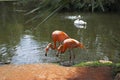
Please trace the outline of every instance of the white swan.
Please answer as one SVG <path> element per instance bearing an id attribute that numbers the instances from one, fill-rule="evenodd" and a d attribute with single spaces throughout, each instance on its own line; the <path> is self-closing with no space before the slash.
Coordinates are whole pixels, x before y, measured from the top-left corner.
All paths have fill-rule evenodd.
<path id="1" fill-rule="evenodd" d="M 79 28 L 83 28 L 86 29 L 86 24 L 88 23 L 82 20 L 78 19 L 74 21 L 74 23 L 75 27 Z"/>
<path id="2" fill-rule="evenodd" d="M 75 27 L 79 28 L 83 28 L 86 29 L 86 26 L 87 22 L 86 22 L 82 20 L 81 21 L 81 17 L 80 14 L 74 22 Z"/>

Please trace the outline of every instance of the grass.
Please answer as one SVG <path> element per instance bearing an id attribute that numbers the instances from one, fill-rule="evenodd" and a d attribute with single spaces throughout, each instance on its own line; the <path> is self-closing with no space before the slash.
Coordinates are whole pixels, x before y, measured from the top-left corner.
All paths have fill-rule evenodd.
<path id="1" fill-rule="evenodd" d="M 113 76 L 116 76 L 117 73 L 120 73 L 120 63 L 114 63 L 108 62 L 102 63 L 98 61 L 92 61 L 90 62 L 82 62 L 78 64 L 75 64 L 74 67 L 103 67 L 103 66 L 107 67 L 111 67 L 112 69 Z"/>
<path id="2" fill-rule="evenodd" d="M 91 67 L 95 67 L 104 66 L 108 66 L 112 67 L 114 64 L 115 63 L 105 62 L 107 63 L 102 63 L 98 61 L 92 61 L 90 62 L 82 62 L 78 64 L 76 64 L 73 66 L 80 67 L 85 67 L 86 66 Z"/>

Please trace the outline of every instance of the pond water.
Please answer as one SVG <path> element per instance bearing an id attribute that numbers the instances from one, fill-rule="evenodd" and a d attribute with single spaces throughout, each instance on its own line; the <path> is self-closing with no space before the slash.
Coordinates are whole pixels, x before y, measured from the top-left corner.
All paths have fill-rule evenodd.
<path id="1" fill-rule="evenodd" d="M 9 10 L 9 7 L 5 7 L 7 8 L 2 9 L 2 12 L 0 12 L 0 58 L 0 62 L 4 62 L 5 63 L 9 62 L 12 64 L 22 64 L 41 63 L 47 63 L 58 62 L 59 60 L 60 59 L 55 56 L 55 51 L 50 49 L 47 57 L 43 54 L 45 54 L 45 48 L 49 42 L 52 42 L 51 35 L 51 33 L 55 30 L 61 30 L 65 32 L 71 37 L 83 43 L 87 49 L 87 51 L 85 51 L 81 49 L 74 49 L 73 51 L 76 55 L 75 63 L 77 63 L 85 61 L 91 61 L 103 59 L 106 60 L 110 60 L 114 62 L 120 62 L 120 16 L 119 14 L 111 13 L 105 13 L 107 14 L 99 13 L 58 13 L 53 16 L 50 18 L 45 22 L 39 25 L 39 27 L 35 27 L 45 18 L 41 18 L 40 20 L 36 21 L 32 21 L 26 24 L 24 23 L 30 18 L 25 16 L 24 17 L 23 13 L 19 13 L 17 12 L 13 9 Z M 66 18 L 66 17 L 71 16 L 77 16 L 75 15 L 79 15 L 83 16 L 83 20 L 87 22 L 87 28 L 78 30 L 74 25 L 74 20 Z M 69 53 L 67 50 L 62 56 L 63 61 L 69 61 L 68 57 Z M 37 28 L 34 30 L 32 29 Z"/>

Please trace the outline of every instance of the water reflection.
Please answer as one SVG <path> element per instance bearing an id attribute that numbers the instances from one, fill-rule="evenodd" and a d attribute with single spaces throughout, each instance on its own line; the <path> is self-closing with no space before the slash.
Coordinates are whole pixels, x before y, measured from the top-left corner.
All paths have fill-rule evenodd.
<path id="1" fill-rule="evenodd" d="M 110 23 L 114 23 L 113 24 L 109 24 L 107 20 L 108 20 L 109 19 L 108 15 L 104 15 L 100 16 L 98 15 L 94 15 L 90 17 L 89 16 L 87 20 L 85 15 L 84 17 L 85 21 L 89 22 L 88 23 L 87 28 L 83 30 L 80 30 L 80 32 L 78 35 L 77 32 L 78 30 L 74 27 L 73 22 L 74 21 L 68 20 L 67 20 L 60 16 L 64 16 L 65 18 L 65 15 L 61 14 L 59 14 L 53 17 L 53 18 L 49 20 L 45 23 L 40 26 L 34 35 L 37 36 L 39 42 L 43 41 L 50 42 L 51 42 L 51 35 L 52 31 L 56 30 L 57 29 L 65 31 L 69 36 L 76 39 L 85 44 L 85 46 L 88 48 L 88 52 L 86 52 L 79 50 L 74 50 L 74 52 L 77 56 L 76 58 L 76 62 L 89 61 L 103 59 L 106 55 L 110 61 L 111 60 L 115 62 L 118 62 L 119 60 L 119 56 L 114 56 L 114 54 L 117 55 L 119 51 L 119 49 L 115 49 L 115 46 L 113 50 L 113 48 L 110 41 L 113 40 L 112 43 L 116 45 L 117 44 L 113 39 L 111 36 L 113 36 L 119 40 L 119 37 L 115 37 L 117 33 L 118 34 L 120 33 L 113 27 L 116 25 L 120 25 L 119 20 L 120 22 L 119 18 L 118 20 L 114 22 L 114 20 Z M 67 58 L 68 56 L 68 52 L 67 52 L 62 56 L 66 56 L 64 58 Z M 52 56 L 53 58 L 55 57 L 51 54 L 55 52 L 50 52 L 50 55 L 47 57 Z M 104 21 L 103 22 L 104 17 L 106 20 Z M 95 18 L 95 19 L 92 18 L 96 17 Z M 49 61 L 51 59 L 50 57 Z M 117 19 L 116 17 L 115 19 Z M 64 59 L 66 60 L 68 59 Z M 93 23 L 94 22 L 96 23 Z"/>
<path id="2" fill-rule="evenodd" d="M 37 42 L 32 39 L 32 36 L 28 35 L 24 35 L 21 39 L 20 42 L 16 47 L 16 52 L 14 53 L 16 53 L 12 59 L 11 63 L 18 64 L 24 63 L 22 64 L 28 63 L 32 63 L 39 62 L 39 54 L 37 53 L 41 53 L 37 50 L 35 49 L 40 47 L 39 46 L 38 44 L 37 46 Z"/>
<path id="3" fill-rule="evenodd" d="M 53 58 L 49 57 L 45 57 L 44 50 L 45 47 L 47 43 L 43 42 L 40 42 L 40 43 L 33 39 L 34 36 L 30 35 L 23 35 L 23 36 L 20 41 L 18 45 L 16 47 L 15 55 L 13 57 L 11 61 L 12 64 L 26 64 L 37 63 L 50 62 L 55 58 L 51 57 Z"/>
<path id="4" fill-rule="evenodd" d="M 10 63 L 11 59 L 11 58 L 13 55 L 14 54 L 10 54 L 14 52 L 14 48 L 11 47 L 5 44 L 1 44 L 3 45 L 0 45 L 0 63 L 7 63 L 5 64 Z"/>

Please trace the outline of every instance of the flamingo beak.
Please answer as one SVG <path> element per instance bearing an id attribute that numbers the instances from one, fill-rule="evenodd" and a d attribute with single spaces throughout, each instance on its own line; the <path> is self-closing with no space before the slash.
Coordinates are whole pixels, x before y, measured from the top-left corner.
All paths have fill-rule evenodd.
<path id="1" fill-rule="evenodd" d="M 48 53 L 49 48 L 46 48 L 45 51 L 45 56 L 47 56 L 47 51 Z"/>
<path id="2" fill-rule="evenodd" d="M 45 56 L 47 56 L 47 53 L 45 53 Z"/>
<path id="3" fill-rule="evenodd" d="M 45 56 L 47 56 L 47 54 L 48 50 L 46 48 Z"/>
<path id="4" fill-rule="evenodd" d="M 58 54 L 56 54 L 56 57 L 58 57 Z"/>
<path id="5" fill-rule="evenodd" d="M 59 57 L 59 52 L 57 52 L 56 55 L 56 57 Z"/>

